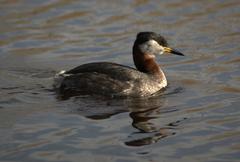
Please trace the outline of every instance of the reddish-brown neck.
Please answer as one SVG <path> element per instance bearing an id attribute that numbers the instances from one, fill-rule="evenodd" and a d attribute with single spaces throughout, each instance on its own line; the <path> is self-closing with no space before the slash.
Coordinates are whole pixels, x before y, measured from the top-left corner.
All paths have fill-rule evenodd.
<path id="1" fill-rule="evenodd" d="M 159 66 L 155 60 L 155 59 L 154 55 L 150 54 L 145 54 L 140 51 L 139 48 L 135 47 L 133 49 L 133 57 L 134 63 L 137 69 L 142 72 L 155 75 L 160 75 L 162 74 L 161 70 Z"/>

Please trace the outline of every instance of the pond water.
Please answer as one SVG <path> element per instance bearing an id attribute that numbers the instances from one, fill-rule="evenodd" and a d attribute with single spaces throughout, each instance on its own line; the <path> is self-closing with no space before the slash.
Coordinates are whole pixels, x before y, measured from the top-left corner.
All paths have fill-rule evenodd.
<path id="1" fill-rule="evenodd" d="M 46 161 L 71 162 L 77 161 L 134 162 L 178 161 L 227 162 L 240 160 L 240 54 L 240 2 L 236 0 L 194 1 L 190 0 L 183 1 L 177 0 L 156 2 L 145 0 L 104 1 L 42 0 L 2 0 L 0 4 L 0 146 L 0 161 L 9 162 L 42 162 Z M 162 34 L 168 41 L 171 46 L 186 54 L 186 57 L 170 56 L 162 56 L 157 59 L 166 73 L 169 85 L 166 90 L 153 97 L 138 99 L 106 99 L 98 97 L 84 96 L 75 96 L 67 98 L 59 97 L 52 89 L 53 77 L 55 73 L 63 69 L 69 69 L 84 63 L 99 61 L 110 61 L 134 67 L 131 54 L 132 46 L 136 34 L 141 31 L 154 31 Z"/>

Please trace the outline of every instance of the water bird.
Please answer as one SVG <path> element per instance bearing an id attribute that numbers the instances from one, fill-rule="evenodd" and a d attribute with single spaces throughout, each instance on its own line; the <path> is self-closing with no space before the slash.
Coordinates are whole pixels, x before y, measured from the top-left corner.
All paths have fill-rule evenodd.
<path id="1" fill-rule="evenodd" d="M 155 59 L 156 55 L 169 54 L 173 54 L 177 55 L 184 56 L 184 54 L 175 49 L 168 47 L 168 43 L 164 37 L 154 32 L 141 32 L 137 34 L 136 39 L 133 45 L 132 52 L 133 59 L 136 69 L 135 68 L 110 62 L 99 62 L 87 63 L 76 67 L 70 70 L 66 71 L 62 71 L 55 75 L 54 80 L 54 87 L 62 93 L 74 91 L 75 92 L 79 92 L 80 94 L 97 95 L 109 96 L 114 97 L 130 97 L 139 97 L 148 96 L 154 94 L 160 90 L 166 87 L 168 83 L 166 77 L 164 73 Z"/>

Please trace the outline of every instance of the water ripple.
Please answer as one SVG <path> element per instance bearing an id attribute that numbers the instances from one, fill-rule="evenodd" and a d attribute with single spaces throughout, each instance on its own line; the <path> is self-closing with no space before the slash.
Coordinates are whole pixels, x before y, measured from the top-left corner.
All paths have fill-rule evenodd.
<path id="1" fill-rule="evenodd" d="M 146 0 L 124 1 L 76 1 L 70 0 L 44 1 L 22 1 L 4 0 L 0 5 L 0 98 L 0 161 L 80 161 L 97 161 L 160 161 L 216 161 L 239 161 L 239 98 L 240 89 L 239 84 L 239 32 L 239 10 L 240 4 L 238 0 L 220 1 L 165 1 L 157 2 Z M 57 72 L 63 69 L 68 69 L 83 63 L 97 61 L 106 61 L 117 62 L 125 65 L 134 66 L 131 55 L 132 44 L 138 31 L 153 31 L 161 33 L 168 41 L 171 47 L 178 49 L 187 55 L 185 57 L 163 56 L 159 57 L 158 61 L 166 74 L 169 84 L 167 89 L 147 98 L 141 99 L 130 99 L 112 100 L 87 96 L 71 96 L 59 98 L 52 88 L 52 77 Z"/>

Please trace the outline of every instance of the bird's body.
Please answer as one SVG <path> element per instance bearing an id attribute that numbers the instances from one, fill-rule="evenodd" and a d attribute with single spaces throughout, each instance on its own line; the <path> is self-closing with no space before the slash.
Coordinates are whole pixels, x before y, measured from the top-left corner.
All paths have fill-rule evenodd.
<path id="1" fill-rule="evenodd" d="M 59 88 L 67 90 L 75 90 L 83 93 L 96 94 L 107 96 L 146 96 L 158 91 L 162 88 L 167 86 L 167 82 L 165 77 L 163 73 L 160 81 L 157 76 L 153 76 L 139 71 L 133 68 L 114 63 L 104 62 L 98 62 L 96 63 L 91 63 L 82 65 L 75 68 L 62 74 L 57 74 L 59 75 L 55 78 L 59 78 L 63 77 L 64 82 L 60 84 Z"/>
<path id="2" fill-rule="evenodd" d="M 173 53 L 180 55 L 184 55 L 179 52 L 164 46 L 168 45 L 166 41 L 163 37 L 152 32 L 143 32 L 139 33 L 133 47 L 133 58 L 135 65 L 137 69 L 130 67 L 114 63 L 106 62 L 101 62 L 89 63 L 81 65 L 68 71 L 61 72 L 55 76 L 55 87 L 63 92 L 68 91 L 73 91 L 85 94 L 90 94 L 108 96 L 131 96 L 133 97 L 148 96 L 153 94 L 167 86 L 167 81 L 165 76 L 163 72 L 160 67 L 155 60 L 155 55 L 159 53 L 161 54 L 165 51 Z"/>

